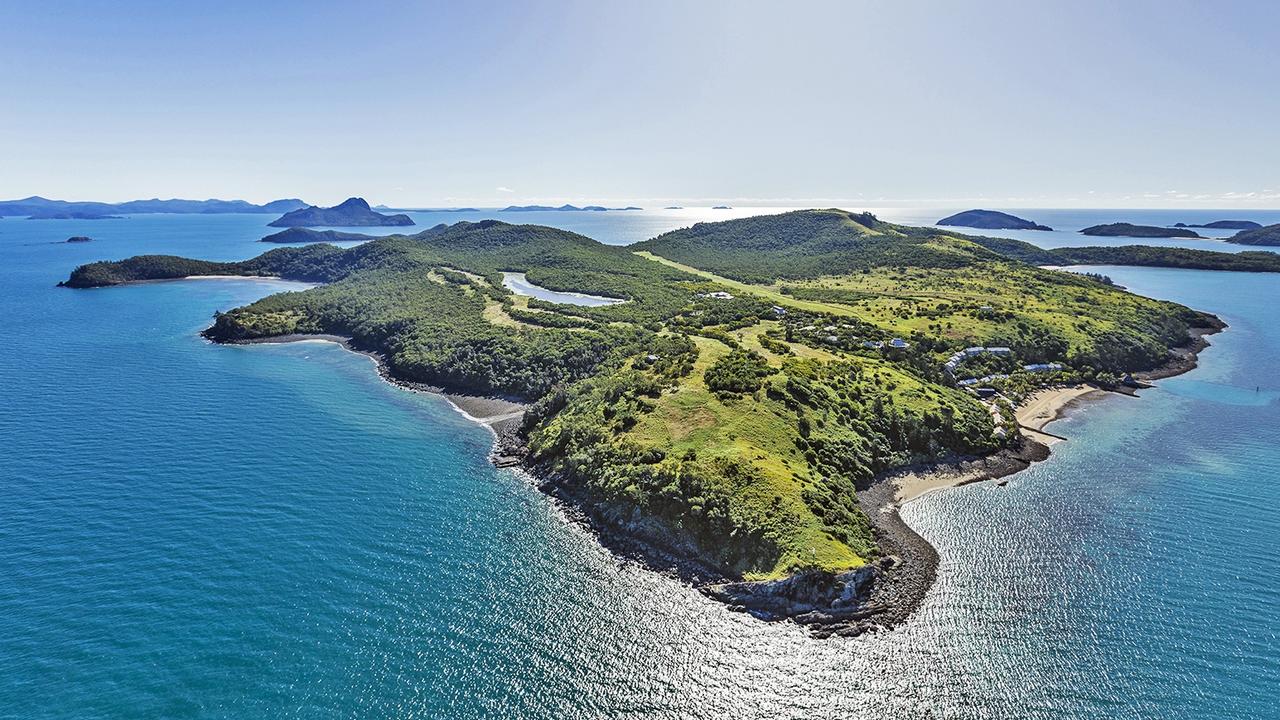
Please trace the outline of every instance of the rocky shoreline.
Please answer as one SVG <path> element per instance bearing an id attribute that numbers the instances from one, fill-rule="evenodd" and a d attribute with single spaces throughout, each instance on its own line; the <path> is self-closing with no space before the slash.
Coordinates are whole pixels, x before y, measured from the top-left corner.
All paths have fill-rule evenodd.
<path id="1" fill-rule="evenodd" d="M 807 628 L 814 637 L 853 636 L 902 624 L 916 612 L 935 581 L 939 559 L 936 549 L 902 520 L 896 479 L 906 472 L 942 473 L 954 477 L 953 486 L 1007 477 L 1049 457 L 1049 446 L 1024 435 L 1018 445 L 987 456 L 959 458 L 882 473 L 857 493 L 860 505 L 872 523 L 882 554 L 868 565 L 840 574 L 811 572 L 771 581 L 742 581 L 696 559 L 696 547 L 661 524 L 636 515 L 630 508 L 597 501 L 530 461 L 520 432 L 525 404 L 512 399 L 449 392 L 439 387 L 396 378 L 383 355 L 355 347 L 350 338 L 336 335 L 299 335 L 226 342 L 210 339 L 225 344 L 267 344 L 320 340 L 334 342 L 372 359 L 382 379 L 404 389 L 441 395 L 468 418 L 491 429 L 496 437 L 490 459 L 496 466 L 522 469 L 533 484 L 560 504 L 570 519 L 587 527 L 604 547 L 620 557 L 633 560 L 654 571 L 672 575 L 731 608 L 768 621 L 791 620 Z M 1194 328 L 1187 344 L 1175 350 L 1175 356 L 1159 368 L 1132 376 L 1139 383 L 1180 375 L 1196 367 L 1198 353 L 1209 345 L 1206 336 L 1225 330 L 1225 322 L 1215 327 Z"/>

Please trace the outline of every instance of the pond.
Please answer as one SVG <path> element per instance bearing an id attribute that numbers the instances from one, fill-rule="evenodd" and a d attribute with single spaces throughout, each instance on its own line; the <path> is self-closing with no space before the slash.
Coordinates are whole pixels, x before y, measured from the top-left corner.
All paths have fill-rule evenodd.
<path id="1" fill-rule="evenodd" d="M 524 273 L 503 272 L 503 285 L 518 295 L 523 295 L 551 302 L 591 307 L 612 305 L 621 303 L 626 301 L 617 299 L 572 292 L 559 292 L 540 287 L 534 284 L 527 279 Z"/>

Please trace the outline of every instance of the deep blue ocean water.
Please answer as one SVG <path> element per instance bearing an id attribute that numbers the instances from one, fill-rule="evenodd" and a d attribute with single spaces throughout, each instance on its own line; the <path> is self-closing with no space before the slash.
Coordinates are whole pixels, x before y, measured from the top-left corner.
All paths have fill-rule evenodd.
<path id="1" fill-rule="evenodd" d="M 210 346 L 196 335 L 213 313 L 295 285 L 255 280 L 193 280 L 84 291 L 54 288 L 79 263 L 155 251 L 229 260 L 259 253 L 269 216 L 138 216 L 116 221 L 0 221 L 0 337 L 0 718 L 609 717 L 1273 717 L 1280 680 L 1280 404 L 1280 331 L 1274 323 L 1280 276 L 1106 267 L 1103 272 L 1133 290 L 1220 313 L 1230 324 L 1191 374 L 1163 381 L 1140 399 L 1113 397 L 1086 404 L 1051 429 L 1072 439 L 1003 488 L 980 484 L 931 494 L 905 507 L 903 515 L 939 548 L 943 561 L 937 584 L 915 619 L 898 630 L 856 639 L 812 640 L 791 624 L 764 624 L 711 603 L 686 587 L 611 557 L 518 474 L 486 463 L 491 437 L 435 397 L 407 393 L 379 381 L 367 359 L 324 343 L 247 347 Z M 622 244 L 727 212 L 691 210 L 648 213 L 538 213 L 519 216 Z M 1114 212 L 1068 211 L 1088 224 L 1121 218 Z M 464 219 L 454 214 L 420 214 L 419 224 Z M 57 244 L 73 233 L 96 238 L 87 245 Z"/>

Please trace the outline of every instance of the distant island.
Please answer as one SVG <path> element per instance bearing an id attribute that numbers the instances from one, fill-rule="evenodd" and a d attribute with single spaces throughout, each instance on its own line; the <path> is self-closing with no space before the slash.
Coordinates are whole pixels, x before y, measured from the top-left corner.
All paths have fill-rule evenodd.
<path id="1" fill-rule="evenodd" d="M 1195 224 L 1177 223 L 1172 227 L 1185 228 L 1226 229 L 1247 230 L 1257 229 L 1263 227 L 1260 223 L 1246 220 L 1221 220 L 1203 224 Z"/>
<path id="2" fill-rule="evenodd" d="M 228 262 L 153 255 L 78 266 L 62 284 L 75 289 L 198 275 L 269 276 L 324 284 L 318 288 L 275 295 L 216 315 L 205 337 L 225 344 L 319 336 L 345 336 L 350 347 L 376 354 L 387 377 L 401 382 L 524 401 L 525 412 L 495 416 L 496 463 L 526 467 L 542 489 L 579 509 L 604 543 L 678 574 L 712 597 L 764 619 L 792 618 L 820 635 L 851 634 L 904 621 L 931 585 L 938 555 L 896 513 L 899 471 L 911 465 L 966 460 L 967 480 L 1013 473 L 1049 453 L 1023 426 L 1015 405 L 1041 389 L 1083 382 L 1118 388 L 1132 372 L 1186 370 L 1203 344 L 1197 336 L 1223 327 L 1214 316 L 1126 292 L 1102 278 L 1035 267 L 1091 261 L 1084 247 L 1062 254 L 1020 241 L 893 224 L 869 214 L 827 209 L 701 223 L 628 247 L 610 246 L 562 229 L 489 220 L 440 225 L 413 234 L 376 237 L 349 249 L 321 243 L 274 248 L 251 260 Z M 514 271 L 544 289 L 624 300 L 601 307 L 551 302 L 512 290 L 503 280 Z M 1170 248 L 1098 248 L 1107 264 L 1122 259 L 1173 262 Z M 1280 270 L 1280 256 L 1254 251 L 1246 261 L 1256 263 Z M 1185 250 L 1185 263 L 1212 262 L 1202 255 L 1236 256 Z M 287 237 L 325 237 L 301 229 Z"/>
<path id="3" fill-rule="evenodd" d="M 685 209 L 681 206 L 668 206 L 663 209 L 670 210 L 678 210 Z"/>
<path id="4" fill-rule="evenodd" d="M 362 241 L 368 240 L 372 236 L 333 230 L 317 230 L 301 227 L 294 227 L 263 237 L 260 242 L 281 244 Z"/>
<path id="5" fill-rule="evenodd" d="M 46 212 L 29 215 L 27 220 L 114 220 L 123 219 L 122 216 L 83 211 L 72 211 L 68 212 Z"/>
<path id="6" fill-rule="evenodd" d="M 361 226 L 365 227 L 384 226 L 412 226 L 415 222 L 406 214 L 386 215 L 373 211 L 363 198 L 353 197 L 340 204 L 329 208 L 310 206 L 289 212 L 267 225 L 274 227 L 342 226 Z"/>
<path id="7" fill-rule="evenodd" d="M 153 214 L 164 213 L 187 214 L 258 213 L 281 213 L 307 206 L 303 201 L 295 199 L 276 200 L 262 205 L 257 205 L 241 200 L 204 200 L 162 199 L 138 200 L 116 203 L 52 200 L 38 196 L 33 196 L 18 200 L 0 201 L 0 215 L 32 217 L 38 219 L 103 219 L 115 213 L 130 214 Z"/>
<path id="8" fill-rule="evenodd" d="M 717 210 L 729 210 L 734 209 L 730 206 L 720 205 L 719 206 L 715 206 L 710 209 Z"/>
<path id="9" fill-rule="evenodd" d="M 935 224 L 942 226 L 958 226 L 982 229 L 1006 229 L 1052 231 L 1052 228 L 1003 212 L 978 209 L 974 209 L 954 214 L 940 220 Z"/>
<path id="10" fill-rule="evenodd" d="M 1139 225 L 1123 222 L 1091 226 L 1081 230 L 1082 234 L 1090 236 L 1116 237 L 1163 238 L 1203 238 L 1199 234 L 1189 229 Z"/>
<path id="11" fill-rule="evenodd" d="M 68 243 L 84 243 L 91 242 L 92 238 L 85 236 L 71 236 L 63 242 Z"/>
<path id="12" fill-rule="evenodd" d="M 616 208 L 610 208 L 598 205 L 577 206 L 570 204 L 565 204 L 561 206 L 533 205 L 514 205 L 503 208 L 500 212 L 572 212 L 589 211 L 593 212 L 642 210 L 642 208 L 631 206 Z"/>
<path id="13" fill-rule="evenodd" d="M 1227 239 L 1227 242 L 1237 244 L 1263 246 L 1280 246 L 1280 224 L 1266 226 L 1242 231 Z"/>

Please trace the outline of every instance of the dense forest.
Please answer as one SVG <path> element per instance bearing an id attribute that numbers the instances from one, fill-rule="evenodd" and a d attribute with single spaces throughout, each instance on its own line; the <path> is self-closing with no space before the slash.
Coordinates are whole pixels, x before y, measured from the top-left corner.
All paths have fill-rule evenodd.
<path id="1" fill-rule="evenodd" d="M 1244 230 L 1229 238 L 1227 242 L 1238 244 L 1264 246 L 1280 246 L 1280 223 L 1268 226 Z"/>
<path id="2" fill-rule="evenodd" d="M 1119 265 L 1165 267 L 1191 269 L 1253 272 L 1280 272 L 1280 254 L 1268 251 L 1246 251 L 1231 253 L 1186 248 L 1129 245 L 1110 247 L 1065 247 L 1052 250 L 1060 265 Z"/>

